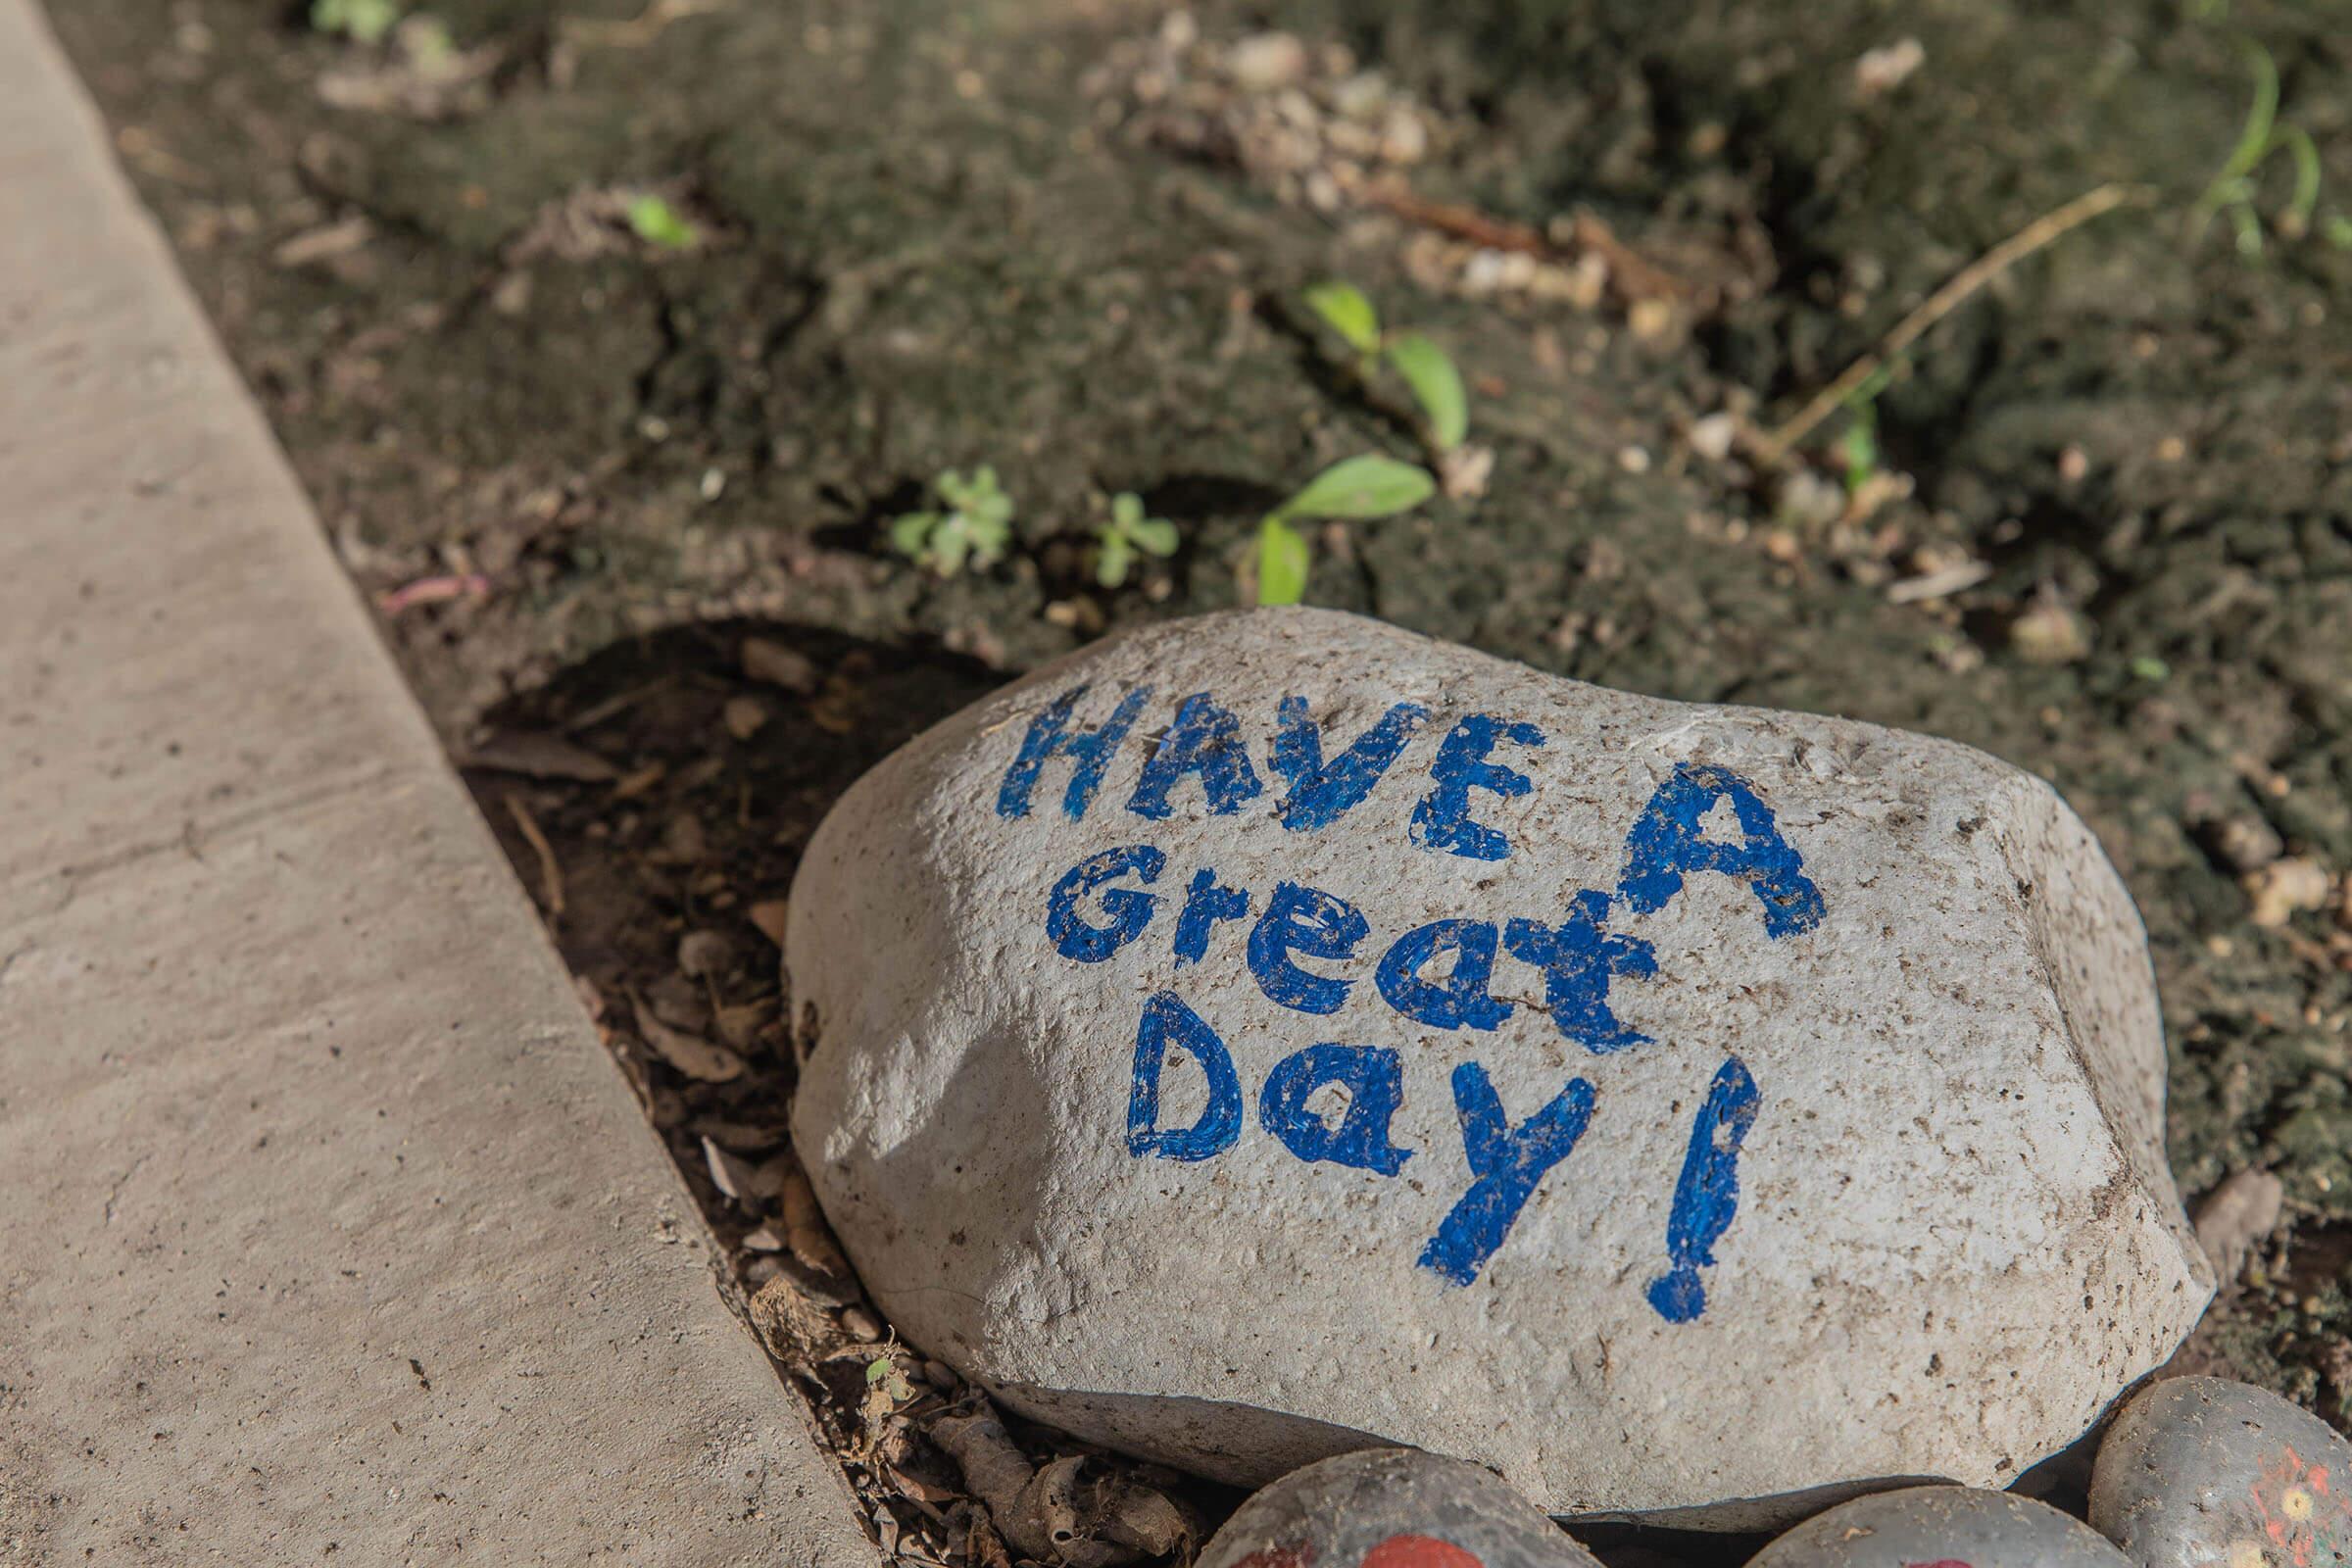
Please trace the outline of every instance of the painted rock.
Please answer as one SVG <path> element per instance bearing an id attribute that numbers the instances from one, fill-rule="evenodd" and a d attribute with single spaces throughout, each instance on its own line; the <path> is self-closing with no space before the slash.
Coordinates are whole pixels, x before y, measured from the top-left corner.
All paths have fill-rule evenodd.
<path id="1" fill-rule="evenodd" d="M 1655 1515 L 1701 1528 L 1763 1528 L 1889 1475 L 1998 1484 L 2069 1442 L 2185 1335 L 2211 1289 L 2161 1154 L 2163 1049 L 2141 927 L 2086 828 L 2039 781 L 1959 745 L 1828 718 L 1664 702 L 1577 683 L 1333 612 L 1231 612 L 1148 628 L 1047 666 L 918 737 L 855 785 L 818 829 L 793 890 L 786 960 L 812 1039 L 793 1120 L 815 1192 L 873 1293 L 906 1335 L 1023 1412 L 1105 1444 L 1246 1485 L 1348 1448 L 1396 1442 L 1487 1463 L 1556 1514 Z"/>
<path id="2" fill-rule="evenodd" d="M 1205 1546 L 1195 1568 L 1600 1568 L 1596 1559 L 1520 1494 L 1479 1466 L 1409 1449 L 1382 1448 L 1348 1453 L 1301 1468 L 1250 1496 Z"/>
<path id="3" fill-rule="evenodd" d="M 2145 1568 L 2327 1568 L 2352 1560 L 2352 1444 L 2313 1414 L 2267 1391 L 2223 1379 L 2188 1377 L 2157 1383 L 2133 1397 L 2117 1418 L 2099 1449 L 2090 1495 L 2090 1522 Z"/>
<path id="4" fill-rule="evenodd" d="M 2127 1561 L 2102 1535 L 2055 1507 L 2012 1494 L 1950 1486 L 1925 1486 L 1870 1494 L 1830 1509 L 1772 1542 L 1748 1562 L 1747 1568 L 2129 1568 Z"/>

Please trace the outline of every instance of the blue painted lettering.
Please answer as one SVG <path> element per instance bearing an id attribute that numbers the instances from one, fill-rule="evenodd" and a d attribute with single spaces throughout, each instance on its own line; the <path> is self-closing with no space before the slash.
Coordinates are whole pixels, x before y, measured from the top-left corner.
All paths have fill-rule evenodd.
<path id="1" fill-rule="evenodd" d="M 1610 987 L 1615 976 L 1651 977 L 1657 972 L 1652 945 L 1641 939 L 1611 934 L 1601 929 L 1611 903 L 1605 894 L 1582 890 L 1573 899 L 1566 918 L 1555 928 L 1518 917 L 1509 921 L 1503 938 L 1511 954 L 1543 971 L 1549 1018 L 1563 1037 L 1598 1054 L 1648 1042 L 1648 1037 L 1619 1022 L 1608 1004 Z"/>
<path id="2" fill-rule="evenodd" d="M 1682 889 L 1685 872 L 1716 871 L 1746 881 L 1763 909 L 1767 935 L 1775 939 L 1811 930 L 1824 916 L 1824 903 L 1816 885 L 1803 875 L 1801 856 L 1781 837 L 1774 814 L 1745 780 L 1722 766 L 1683 764 L 1656 792 L 1627 839 L 1628 860 L 1618 891 L 1638 913 L 1656 912 Z M 1731 802 L 1743 839 L 1739 845 L 1720 843 L 1702 837 L 1701 819 L 1724 799 Z"/>
<path id="3" fill-rule="evenodd" d="M 1148 687 L 1131 688 L 1103 723 L 1092 730 L 1073 737 L 1067 728 L 1076 703 L 1088 688 L 1080 684 L 1054 701 L 1031 721 L 1018 755 L 1001 782 L 996 808 L 1000 817 L 1018 818 L 1029 814 L 1031 798 L 1046 761 L 1056 756 L 1067 756 L 1075 765 L 1063 797 L 1063 813 L 1071 822 L 1083 819 L 1110 760 L 1127 735 L 1152 690 Z"/>
<path id="4" fill-rule="evenodd" d="M 1423 847 L 1480 860 L 1500 860 L 1510 854 L 1509 840 L 1502 832 L 1469 818 L 1469 791 L 1479 788 L 1506 798 L 1525 797 L 1534 787 L 1526 774 L 1486 759 L 1494 746 L 1504 740 L 1530 749 L 1544 746 L 1544 737 L 1532 723 L 1503 721 L 1490 714 L 1472 714 L 1457 722 L 1446 736 L 1429 772 L 1435 786 L 1413 808 L 1408 831 L 1413 841 Z"/>
<path id="5" fill-rule="evenodd" d="M 1318 1043 L 1286 1056 L 1267 1076 L 1259 1102 L 1260 1123 L 1301 1160 L 1331 1162 L 1395 1176 L 1411 1154 L 1389 1144 L 1389 1128 L 1403 1097 L 1399 1054 L 1390 1049 Z M 1348 1092 L 1345 1108 L 1335 1126 L 1307 1107 L 1308 1098 L 1325 1085 L 1340 1085 Z"/>
<path id="6" fill-rule="evenodd" d="M 1406 933 L 1390 948 L 1376 973 L 1380 994 L 1396 1011 L 1434 1028 L 1492 1031 L 1512 1014 L 1512 1004 L 1495 1001 L 1489 992 L 1497 950 L 1497 931 L 1492 922 L 1449 918 L 1426 924 Z M 1434 956 L 1449 951 L 1454 956 L 1449 972 L 1441 979 L 1430 980 L 1424 972 Z"/>
<path id="7" fill-rule="evenodd" d="M 1465 1151 L 1474 1179 L 1424 1249 L 1417 1262 L 1458 1286 L 1469 1285 L 1501 1243 L 1543 1177 L 1572 1152 L 1590 1120 L 1596 1093 L 1586 1079 L 1572 1079 L 1558 1095 L 1518 1128 L 1512 1128 L 1483 1067 L 1472 1061 L 1455 1068 L 1451 1081 Z"/>
<path id="8" fill-rule="evenodd" d="M 1187 1162 L 1208 1159 L 1230 1148 L 1239 1136 L 1243 1112 L 1243 1095 L 1230 1054 L 1218 1036 L 1173 993 L 1162 991 L 1151 997 L 1144 1009 L 1136 1041 L 1126 1145 L 1133 1155 L 1149 1155 Z M 1208 1102 L 1196 1122 L 1188 1128 L 1165 1129 L 1158 1126 L 1161 1075 L 1172 1046 L 1190 1054 L 1207 1076 Z"/>
<path id="9" fill-rule="evenodd" d="M 1398 703 L 1328 764 L 1324 761 L 1321 731 L 1310 717 L 1305 698 L 1286 695 L 1279 704 L 1279 726 L 1270 754 L 1271 766 L 1290 786 L 1277 811 L 1286 828 L 1298 833 L 1322 829 L 1360 802 L 1386 773 L 1430 713 L 1415 704 Z"/>
<path id="10" fill-rule="evenodd" d="M 1246 917 L 1251 901 L 1248 892 L 1219 886 L 1213 869 L 1202 868 L 1193 876 L 1176 927 L 1173 948 L 1179 968 L 1203 958 L 1211 932 L 1216 922 Z"/>
<path id="11" fill-rule="evenodd" d="M 1249 759 L 1235 716 L 1201 692 L 1185 698 L 1170 728 L 1147 760 L 1127 808 L 1132 813 L 1155 820 L 1168 818 L 1173 812 L 1168 797 L 1172 787 L 1188 773 L 1198 774 L 1212 814 L 1231 815 L 1262 792 L 1262 786 Z"/>
<path id="12" fill-rule="evenodd" d="M 1102 911 L 1109 916 L 1109 924 L 1090 924 L 1079 915 L 1078 902 L 1114 878 L 1132 872 L 1147 885 L 1156 881 L 1164 865 L 1165 854 L 1153 846 L 1138 845 L 1105 850 L 1072 866 L 1055 884 L 1049 897 L 1047 931 L 1057 952 L 1081 962 L 1102 962 L 1140 935 L 1155 913 L 1158 897 L 1129 889 L 1113 889 L 1103 892 L 1100 901 Z"/>
<path id="13" fill-rule="evenodd" d="M 1247 949 L 1248 964 L 1264 994 L 1278 1004 L 1304 1012 L 1328 1015 L 1346 1003 L 1352 981 L 1319 976 L 1297 966 L 1288 956 L 1293 953 L 1324 959 L 1347 959 L 1369 932 L 1368 920 L 1348 903 L 1319 890 L 1289 882 L 1279 882 L 1262 915 L 1251 929 Z"/>
<path id="14" fill-rule="evenodd" d="M 1674 1197 L 1668 1226 L 1669 1272 L 1649 1282 L 1645 1294 L 1653 1306 L 1668 1323 L 1690 1322 L 1703 1312 L 1707 1301 L 1699 1270 L 1714 1265 L 1713 1246 L 1729 1228 L 1737 1215 L 1739 1192 L 1737 1162 L 1744 1140 L 1758 1113 L 1759 1093 L 1744 1064 L 1737 1056 L 1727 1059 L 1715 1076 L 1706 1101 L 1696 1117 Z"/>

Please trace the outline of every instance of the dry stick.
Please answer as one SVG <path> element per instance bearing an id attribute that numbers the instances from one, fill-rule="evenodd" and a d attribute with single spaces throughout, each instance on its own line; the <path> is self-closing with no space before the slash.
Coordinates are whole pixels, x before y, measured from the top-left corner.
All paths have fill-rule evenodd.
<path id="1" fill-rule="evenodd" d="M 610 23 L 593 19 L 570 19 L 564 27 L 576 41 L 621 48 L 641 47 L 651 42 L 674 21 L 722 9 L 731 0 L 650 0 L 637 17 Z"/>
<path id="2" fill-rule="evenodd" d="M 564 882 L 560 863 L 551 845 L 535 819 L 518 796 L 509 795 L 506 803 L 519 830 L 534 851 L 540 863 L 549 919 L 559 918 L 565 910 Z"/>
<path id="3" fill-rule="evenodd" d="M 1759 441 L 1752 454 L 1763 466 L 1776 466 L 1791 448 L 1895 357 L 1988 282 L 2019 262 L 2078 226 L 2120 206 L 2147 198 L 2147 187 L 2113 181 L 2097 187 L 2040 217 L 1962 270 L 1902 319 L 1882 340 L 1874 350 L 1861 356 L 1791 417 Z"/>
<path id="4" fill-rule="evenodd" d="M 1570 260 L 1585 253 L 1596 253 L 1609 263 L 1620 293 L 1629 299 L 1649 298 L 1679 299 L 1694 293 L 1690 284 L 1641 256 L 1617 237 L 1607 224 L 1587 212 L 1574 215 L 1570 245 L 1560 246 L 1540 230 L 1465 207 L 1424 200 L 1400 184 L 1387 183 L 1372 189 L 1368 199 L 1407 222 L 1443 232 L 1486 249 L 1525 253 L 1551 260 Z"/>

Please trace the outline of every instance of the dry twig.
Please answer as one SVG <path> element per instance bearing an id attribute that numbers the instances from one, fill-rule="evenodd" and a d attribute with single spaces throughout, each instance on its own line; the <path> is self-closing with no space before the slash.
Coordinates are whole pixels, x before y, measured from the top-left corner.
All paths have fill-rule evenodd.
<path id="1" fill-rule="evenodd" d="M 1816 395 L 1797 414 L 1758 441 L 1752 454 L 1762 466 L 1775 466 L 1798 442 L 1891 361 L 1983 287 L 2019 262 L 2075 228 L 2120 206 L 2145 200 L 2150 193 L 2142 186 L 2112 182 L 2098 186 L 2038 218 L 1963 269 L 1895 325 L 1871 352 L 1865 353 Z"/>
<path id="2" fill-rule="evenodd" d="M 722 9 L 732 0 L 650 0 L 637 17 L 615 22 L 573 18 L 563 23 L 563 29 L 575 43 L 636 49 L 650 43 L 674 21 Z"/>
<path id="3" fill-rule="evenodd" d="M 1385 183 L 1370 192 L 1373 202 L 1411 224 L 1431 228 L 1486 249 L 1529 254 L 1551 261 L 1572 260 L 1584 254 L 1596 254 L 1608 263 L 1613 283 L 1624 298 L 1676 300 L 1690 297 L 1692 287 L 1627 247 L 1600 219 L 1580 211 L 1572 218 L 1571 244 L 1559 245 L 1534 227 L 1502 220 L 1470 208 L 1429 201 L 1395 183 Z"/>
<path id="4" fill-rule="evenodd" d="M 551 921 L 562 916 L 564 911 L 564 882 L 560 863 L 550 842 L 518 796 L 509 795 L 506 802 L 518 829 L 534 851 L 540 865 L 548 916 Z"/>

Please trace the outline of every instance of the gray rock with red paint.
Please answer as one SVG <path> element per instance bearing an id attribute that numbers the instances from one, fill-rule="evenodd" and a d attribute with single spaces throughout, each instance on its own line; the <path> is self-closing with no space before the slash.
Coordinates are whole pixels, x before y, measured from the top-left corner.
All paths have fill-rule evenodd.
<path id="1" fill-rule="evenodd" d="M 1386 1448 L 1354 1451 L 1300 1468 L 1253 1494 L 1205 1545 L 1195 1568 L 1600 1568 L 1596 1559 L 1509 1485 L 1476 1465 L 1411 1449 Z"/>
<path id="2" fill-rule="evenodd" d="M 1777 1538 L 1748 1562 L 1747 1568 L 2129 1568 L 2128 1562 L 2109 1541 L 2076 1518 L 2042 1502 L 2012 1494 L 1951 1486 L 1926 1486 L 1869 1494 L 1830 1509 Z"/>
<path id="3" fill-rule="evenodd" d="M 2182 1339 L 2211 1291 L 2162 1157 L 2162 1035 L 2138 918 L 2089 832 L 2041 781 L 1956 744 L 1829 718 L 1664 702 L 1564 680 L 1359 618 L 1293 609 L 1180 620 L 1094 646 L 1008 687 L 904 747 L 845 795 L 812 842 L 792 896 L 787 963 L 814 1040 L 795 1110 L 796 1139 L 829 1218 L 899 1329 L 1021 1411 L 1098 1441 L 1245 1485 L 1348 1448 L 1399 1442 L 1491 1465 L 1551 1511 L 1763 1529 L 1888 1476 L 1998 1485 L 2074 1439 Z"/>
<path id="4" fill-rule="evenodd" d="M 2132 1398 L 2104 1438 L 2095 1465 L 2090 1495 L 2090 1522 L 2143 1568 L 2333 1568 L 2352 1560 L 2352 1443 L 2312 1413 L 2266 1390 L 2219 1378 L 2185 1377 L 2157 1383 Z"/>

